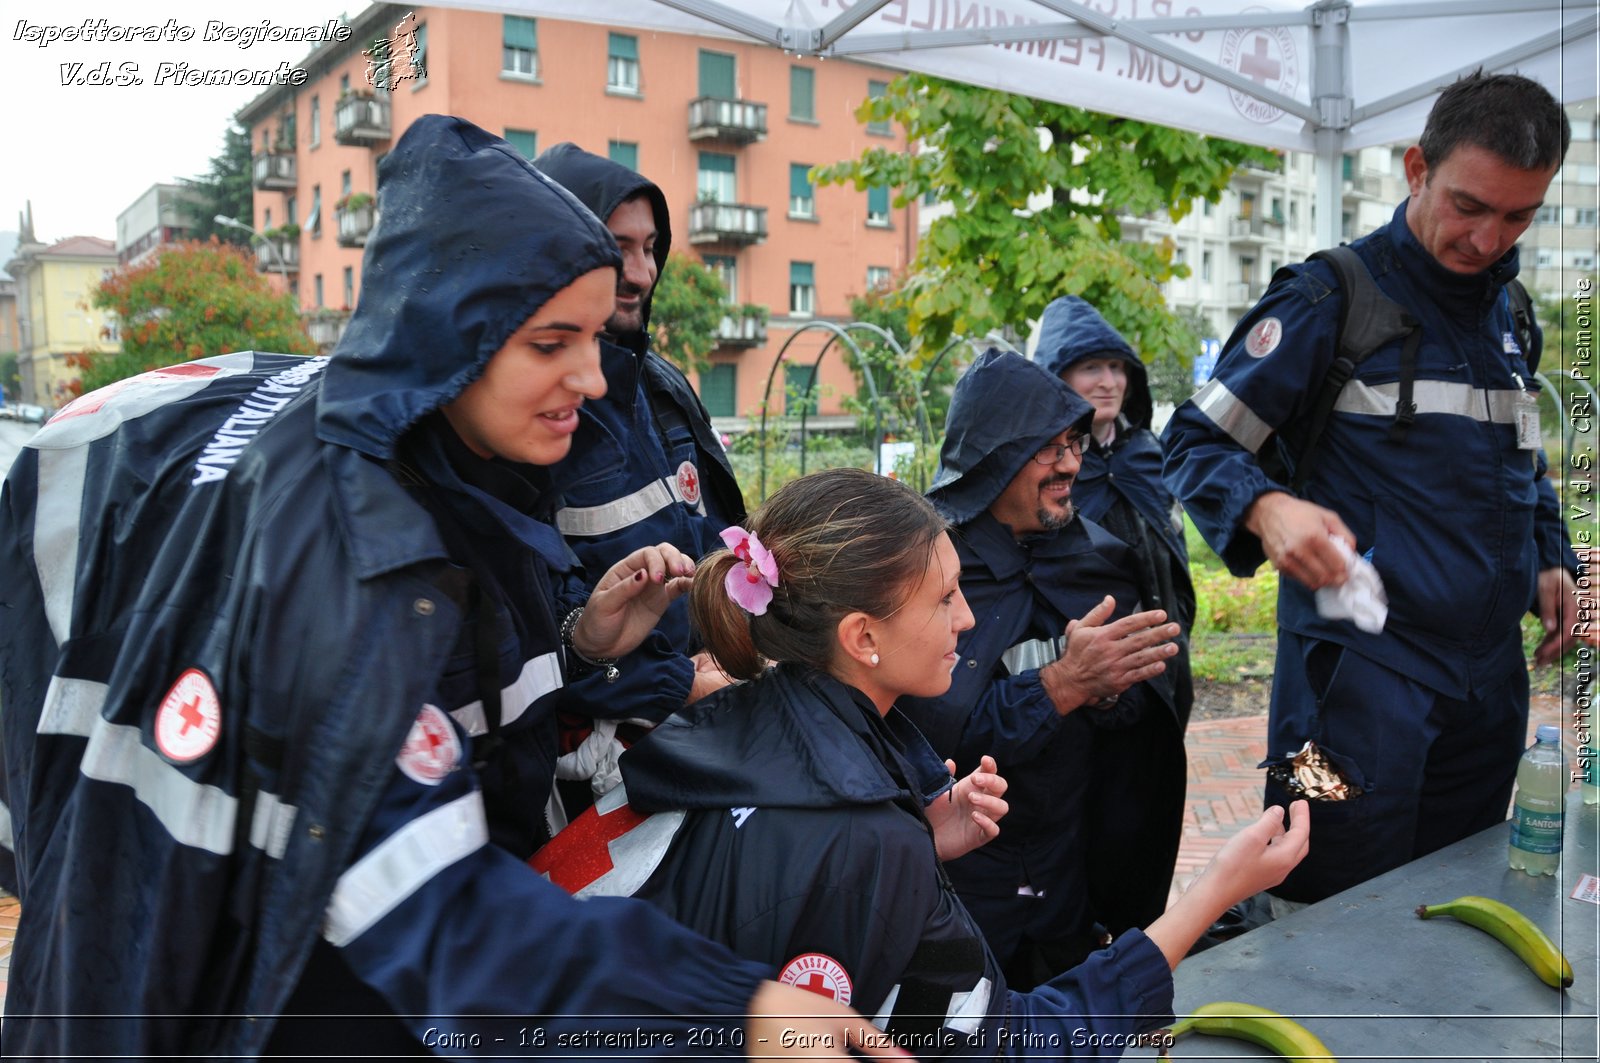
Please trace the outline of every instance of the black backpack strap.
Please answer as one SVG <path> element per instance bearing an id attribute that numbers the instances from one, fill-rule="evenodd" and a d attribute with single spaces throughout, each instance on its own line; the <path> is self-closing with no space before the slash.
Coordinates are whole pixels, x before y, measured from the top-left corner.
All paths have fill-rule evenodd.
<path id="1" fill-rule="evenodd" d="M 1337 353 L 1313 405 L 1307 431 L 1295 460 L 1291 487 L 1299 493 L 1314 467 L 1317 447 L 1340 394 L 1361 362 L 1378 348 L 1398 338 L 1406 337 L 1401 357 L 1400 396 L 1390 438 L 1402 439 L 1415 417 L 1413 394 L 1416 354 L 1421 334 L 1420 324 L 1407 311 L 1380 291 L 1362 259 L 1347 244 L 1314 252 L 1309 259 L 1325 261 L 1333 271 L 1343 299 L 1337 342 Z"/>
<path id="2" fill-rule="evenodd" d="M 1519 280 L 1511 279 L 1505 286 L 1518 342 L 1523 356 L 1527 363 L 1530 377 L 1537 370 L 1541 353 L 1538 348 L 1535 313 L 1529 293 Z"/>

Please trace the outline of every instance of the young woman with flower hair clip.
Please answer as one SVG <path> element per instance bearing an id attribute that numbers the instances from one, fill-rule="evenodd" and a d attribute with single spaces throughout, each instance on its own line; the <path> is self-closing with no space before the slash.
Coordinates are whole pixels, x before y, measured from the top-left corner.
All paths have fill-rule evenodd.
<path id="1" fill-rule="evenodd" d="M 743 680 L 671 716 L 621 758 L 623 783 L 534 858 L 534 866 L 580 896 L 626 893 L 651 900 L 683 923 L 745 955 L 779 967 L 778 979 L 856 1007 L 888 1039 L 922 1058 L 1090 1054 L 1110 1056 L 1171 1019 L 1172 967 L 1228 905 L 1279 881 L 1307 850 L 1307 816 L 1297 801 L 1287 832 L 1276 808 L 1235 836 L 1184 896 L 1146 931 L 1132 930 L 1083 964 L 1028 993 L 1009 992 L 981 933 L 944 876 L 940 862 L 987 842 L 1007 808 L 993 760 L 957 783 L 894 702 L 902 695 L 940 695 L 957 667 L 956 637 L 975 622 L 960 591 L 958 559 L 943 522 L 926 500 L 898 482 L 856 469 L 834 469 L 793 480 L 723 539 L 730 547 L 700 561 L 691 591 L 690 614 L 703 642 L 732 677 Z"/>

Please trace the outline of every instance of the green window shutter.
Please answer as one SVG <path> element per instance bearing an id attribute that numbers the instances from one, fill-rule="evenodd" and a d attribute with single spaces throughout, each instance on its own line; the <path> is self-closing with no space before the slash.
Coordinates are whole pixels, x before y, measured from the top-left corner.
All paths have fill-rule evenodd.
<path id="1" fill-rule="evenodd" d="M 504 139 L 516 150 L 527 158 L 532 159 L 538 155 L 537 142 L 537 135 L 535 131 L 507 129 L 504 132 Z"/>
<path id="2" fill-rule="evenodd" d="M 876 81 L 868 81 L 868 97 L 874 99 L 884 96 L 888 87 L 887 83 Z M 883 135 L 888 135 L 892 132 L 890 124 L 886 122 L 873 121 L 866 124 L 867 132 Z"/>
<path id="3" fill-rule="evenodd" d="M 626 167 L 631 170 L 638 171 L 638 147 L 637 143 L 612 140 L 608 142 L 608 158 L 613 162 Z"/>
<path id="4" fill-rule="evenodd" d="M 868 215 L 875 220 L 879 218 L 887 218 L 890 208 L 890 193 L 887 186 L 875 186 L 867 190 Z"/>
<path id="5" fill-rule="evenodd" d="M 726 417 L 737 416 L 737 365 L 730 363 L 716 363 L 700 374 L 701 399 L 710 415 L 716 417 Z"/>
<path id="6" fill-rule="evenodd" d="M 811 68 L 802 66 L 791 66 L 790 75 L 790 116 L 798 119 L 815 120 L 815 73 Z"/>
<path id="7" fill-rule="evenodd" d="M 537 38 L 536 19 L 506 15 L 503 19 L 503 42 L 506 47 L 537 51 Z"/>
<path id="8" fill-rule="evenodd" d="M 699 169 L 704 172 L 722 173 L 733 174 L 735 170 L 735 157 L 730 154 L 711 152 L 699 152 Z"/>
<path id="9" fill-rule="evenodd" d="M 810 167 L 808 164 L 792 163 L 790 167 L 790 197 L 797 197 L 810 198 L 814 192 L 808 176 Z"/>
<path id="10" fill-rule="evenodd" d="M 611 33 L 608 37 L 608 57 L 613 58 L 637 61 L 639 57 L 637 38 L 630 35 Z"/>
<path id="11" fill-rule="evenodd" d="M 699 54 L 699 96 L 723 99 L 736 99 L 736 77 L 735 56 L 727 54 L 701 50 Z"/>
<path id="12" fill-rule="evenodd" d="M 785 410 L 789 415 L 798 416 L 803 412 L 808 416 L 816 416 L 818 412 L 820 381 L 813 383 L 812 378 L 815 369 L 809 364 L 802 365 L 785 364 L 784 371 L 786 397 Z M 807 395 L 808 385 L 811 391 Z"/>
<path id="13" fill-rule="evenodd" d="M 806 262 L 791 262 L 790 273 L 790 284 L 797 286 L 814 286 L 814 267 L 812 263 Z"/>

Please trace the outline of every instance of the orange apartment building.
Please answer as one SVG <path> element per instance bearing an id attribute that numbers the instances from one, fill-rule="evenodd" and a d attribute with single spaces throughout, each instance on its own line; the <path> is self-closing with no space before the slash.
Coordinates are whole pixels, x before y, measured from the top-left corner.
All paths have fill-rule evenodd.
<path id="1" fill-rule="evenodd" d="M 350 40 L 324 45 L 304 59 L 305 83 L 269 89 L 238 113 L 253 142 L 254 228 L 269 238 L 257 247 L 258 266 L 296 292 L 317 340 L 332 343 L 359 294 L 362 247 L 375 222 L 376 166 L 410 122 L 424 113 L 458 114 L 501 136 L 529 156 L 565 140 L 634 168 L 662 187 L 672 211 L 673 251 L 695 254 L 721 274 L 734 304 L 755 304 L 768 309 L 767 322 L 732 314 L 724 320 L 712 368 L 695 382 L 709 410 L 728 429 L 757 408 L 784 341 L 815 320 L 847 321 L 849 299 L 904 269 L 916 250 L 916 206 L 894 208 L 889 189 L 813 188 L 804 176 L 810 167 L 855 157 L 870 145 L 905 150 L 905 139 L 894 127 L 870 128 L 853 116 L 861 102 L 884 87 L 897 71 L 837 60 L 798 58 L 756 44 L 474 11 L 378 4 L 352 19 Z M 856 389 L 836 342 L 820 365 L 819 426 L 843 416 L 840 399 Z M 804 381 L 830 334 L 813 326 L 790 345 L 772 391 Z M 362 51 L 383 56 L 387 40 L 391 62 L 374 64 Z"/>

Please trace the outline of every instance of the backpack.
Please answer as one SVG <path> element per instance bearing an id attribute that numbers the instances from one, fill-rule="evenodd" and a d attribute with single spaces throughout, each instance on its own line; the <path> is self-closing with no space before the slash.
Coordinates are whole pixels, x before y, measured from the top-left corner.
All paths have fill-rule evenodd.
<path id="1" fill-rule="evenodd" d="M 1314 467 L 1318 444 L 1340 394 L 1361 362 L 1382 346 L 1397 339 L 1403 339 L 1396 413 L 1389 431 L 1389 439 L 1402 443 L 1415 419 L 1416 407 L 1413 398 L 1416 353 L 1421 341 L 1421 324 L 1405 308 L 1382 293 L 1362 259 L 1347 244 L 1314 252 L 1308 259 L 1325 261 L 1333 270 L 1338 288 L 1345 293 L 1336 341 L 1337 356 L 1324 378 L 1312 411 L 1307 431 L 1297 453 L 1286 455 L 1275 452 L 1263 453 L 1264 466 L 1274 478 L 1285 480 L 1299 494 Z M 1531 298 L 1523 285 L 1513 278 L 1505 287 L 1523 357 L 1527 360 L 1530 376 L 1537 369 L 1536 330 Z M 1274 283 L 1291 275 L 1281 269 L 1272 279 Z"/>

